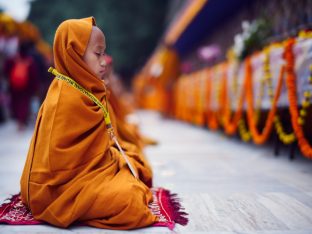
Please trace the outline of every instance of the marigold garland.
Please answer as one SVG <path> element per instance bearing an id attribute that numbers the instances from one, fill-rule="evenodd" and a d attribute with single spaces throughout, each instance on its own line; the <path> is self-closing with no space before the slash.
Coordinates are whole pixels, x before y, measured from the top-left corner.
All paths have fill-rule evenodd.
<path id="1" fill-rule="evenodd" d="M 248 130 L 244 119 L 242 118 L 241 118 L 238 123 L 238 127 L 240 136 L 243 141 L 246 142 L 250 141 L 252 136 L 251 135 L 250 131 Z"/>
<path id="2" fill-rule="evenodd" d="M 225 107 L 223 115 L 223 123 L 224 129 L 226 134 L 231 135 L 235 134 L 237 130 L 237 128 L 242 117 L 244 100 L 245 96 L 245 92 L 246 88 L 243 88 L 239 97 L 236 111 L 232 114 L 230 102 L 227 92 L 225 90 L 224 107 Z M 226 88 L 227 86 L 227 77 L 225 75 L 224 84 Z M 245 77 L 243 86 L 246 87 L 247 82 L 246 81 L 246 75 Z M 237 77 L 233 78 L 237 80 Z"/>
<path id="3" fill-rule="evenodd" d="M 217 74 L 221 74 L 220 78 L 218 77 L 219 78 L 216 91 L 217 103 L 218 107 L 216 112 L 216 116 L 217 120 L 218 121 L 220 126 L 223 127 L 224 125 L 224 121 L 225 105 L 224 105 L 226 98 L 226 89 L 227 91 L 226 82 L 226 78 L 225 69 L 223 69 L 227 67 L 227 64 L 226 63 L 222 64 L 217 65 L 217 70 L 218 68 Z"/>
<path id="4" fill-rule="evenodd" d="M 196 124 L 200 126 L 203 126 L 204 122 L 204 99 L 205 91 L 203 82 L 204 78 L 205 72 L 204 70 L 200 71 L 199 71 L 195 81 L 198 89 L 199 89 L 198 92 L 196 101 L 197 105 L 197 111 Z"/>
<path id="5" fill-rule="evenodd" d="M 295 42 L 295 38 L 291 38 L 286 41 L 285 46 L 286 73 L 286 81 L 288 92 L 289 105 L 289 109 L 291 114 L 291 122 L 296 136 L 298 140 L 298 144 L 300 149 L 304 156 L 308 158 L 312 159 L 312 147 L 306 138 L 305 139 L 304 133 L 302 127 L 300 123 L 299 113 L 297 105 L 296 80 L 296 76 L 294 68 L 294 60 L 293 47 Z"/>
<path id="6" fill-rule="evenodd" d="M 212 83 L 211 70 L 209 70 L 207 82 L 206 101 L 207 99 L 207 124 L 208 128 L 212 130 L 216 130 L 219 128 L 219 124 L 217 119 L 217 115 L 216 111 L 213 111 L 211 107 L 211 99 L 212 91 L 211 86 L 212 88 Z"/>
<path id="7" fill-rule="evenodd" d="M 272 130 L 273 122 L 277 107 L 277 102 L 279 98 L 281 90 L 282 84 L 282 79 L 284 72 L 284 67 L 281 68 L 277 87 L 272 104 L 271 108 L 266 119 L 264 128 L 263 128 L 262 132 L 259 132 L 257 128 L 255 118 L 254 120 L 255 113 L 253 105 L 253 99 L 252 74 L 251 59 L 249 56 L 246 60 L 246 67 L 247 83 L 246 87 L 247 91 L 246 90 L 247 108 L 247 114 L 248 124 L 253 140 L 256 144 L 262 144 L 267 141 L 268 137 L 269 137 Z"/>
<path id="8" fill-rule="evenodd" d="M 272 84 L 272 76 L 270 66 L 270 46 L 264 50 L 265 57 L 263 65 L 263 70 L 264 74 L 263 78 L 263 87 L 266 81 L 268 87 L 269 99 L 270 97 L 271 103 L 272 103 L 274 99 L 274 92 Z M 288 134 L 286 133 L 285 132 L 280 119 L 277 112 L 276 113 L 274 119 L 274 126 L 278 136 L 280 140 L 281 141 L 285 144 L 290 144 L 294 142 L 296 140 L 294 132 Z M 281 79 L 283 79 L 284 75 L 282 75 Z"/>

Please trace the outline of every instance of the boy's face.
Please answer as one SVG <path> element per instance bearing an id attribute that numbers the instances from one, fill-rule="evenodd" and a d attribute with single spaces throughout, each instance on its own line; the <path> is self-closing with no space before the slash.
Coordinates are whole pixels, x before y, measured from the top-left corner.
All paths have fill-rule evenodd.
<path id="1" fill-rule="evenodd" d="M 102 31 L 97 27 L 93 26 L 91 35 L 84 56 L 83 54 L 83 59 L 88 66 L 97 76 L 99 78 L 103 80 L 107 77 L 108 73 L 105 58 L 105 52 L 106 46 L 105 37 Z"/>

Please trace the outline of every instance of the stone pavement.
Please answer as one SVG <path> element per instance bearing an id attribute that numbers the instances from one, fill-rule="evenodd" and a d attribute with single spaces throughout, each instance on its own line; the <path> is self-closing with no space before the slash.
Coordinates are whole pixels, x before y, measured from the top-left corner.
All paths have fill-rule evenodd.
<path id="1" fill-rule="evenodd" d="M 60 229 L 48 225 L 26 226 L 16 226 L 0 225 L 0 233 L 127 233 L 193 233 L 197 234 L 210 233 L 226 234 L 241 233 L 272 234 L 304 234 L 312 233 L 312 161 L 308 160 L 297 154 L 295 161 L 289 161 L 287 151 L 282 151 L 280 157 L 274 157 L 272 146 L 257 146 L 250 143 L 244 143 L 237 139 L 225 137 L 222 133 L 213 132 L 176 121 L 161 118 L 156 112 L 140 111 L 138 115 L 143 133 L 159 141 L 159 145 L 146 147 L 145 151 L 154 170 L 154 186 L 167 188 L 181 196 L 182 203 L 189 215 L 189 224 L 185 227 L 177 225 L 174 231 L 163 228 L 152 227 L 130 231 L 116 231 L 84 227 L 71 227 L 67 229 Z M 12 121 L 0 127 L 0 203 L 10 195 L 19 192 L 19 180 L 27 152 L 32 132 L 32 127 L 22 133 L 18 133 Z"/>

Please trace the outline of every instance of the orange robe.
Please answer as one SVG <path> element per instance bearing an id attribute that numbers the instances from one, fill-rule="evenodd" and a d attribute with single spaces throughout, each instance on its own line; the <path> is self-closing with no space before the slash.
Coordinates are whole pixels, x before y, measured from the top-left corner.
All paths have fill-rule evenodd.
<path id="1" fill-rule="evenodd" d="M 142 159 L 135 145 L 121 140 L 120 143 L 140 177 L 140 180 L 135 179 L 128 168 L 126 163 L 108 135 L 105 125 L 102 111 L 94 102 L 66 82 L 54 79 L 48 91 L 47 96 L 39 111 L 35 128 L 21 179 L 21 194 L 22 200 L 30 209 L 35 218 L 60 227 L 66 227 L 78 221 L 100 228 L 119 229 L 131 229 L 147 226 L 157 221 L 157 217 L 151 213 L 147 204 L 152 201 L 152 194 L 144 182 L 151 179 L 151 171 Z M 54 42 L 54 57 L 56 69 L 61 73 L 72 78 L 86 89 L 90 91 L 105 105 L 105 98 L 108 94 L 104 85 L 88 68 L 82 59 L 95 21 L 92 17 L 78 20 L 69 20 L 62 23 L 57 30 Z M 113 110 L 108 102 L 112 124 L 118 137 L 117 124 Z"/>

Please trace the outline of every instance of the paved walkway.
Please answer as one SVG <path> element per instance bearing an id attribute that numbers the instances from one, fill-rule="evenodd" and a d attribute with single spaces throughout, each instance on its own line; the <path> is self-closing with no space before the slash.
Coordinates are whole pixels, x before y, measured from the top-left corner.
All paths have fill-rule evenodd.
<path id="1" fill-rule="evenodd" d="M 132 233 L 194 233 L 198 234 L 209 233 L 227 234 L 238 233 L 279 234 L 304 234 L 312 233 L 312 162 L 298 155 L 294 161 L 289 161 L 287 152 L 282 152 L 279 157 L 274 157 L 272 148 L 243 143 L 236 139 L 230 139 L 219 133 L 215 133 L 183 123 L 161 119 L 156 113 L 148 112 L 139 112 L 142 130 L 147 135 L 153 137 L 159 141 L 159 145 L 146 148 L 146 153 L 153 167 L 155 177 L 154 184 L 168 189 L 179 194 L 189 215 L 190 222 L 185 228 L 177 224 L 176 229 L 172 232 L 165 228 L 148 228 L 131 231 Z M 19 191 L 19 181 L 32 131 L 31 129 L 21 134 L 17 134 L 14 123 L 10 122 L 0 128 L 0 201 Z M 0 233 L 121 233 L 125 232 L 98 229 L 87 227 L 73 227 L 69 229 L 60 229 L 46 225 L 30 226 L 14 226 L 0 225 Z"/>

